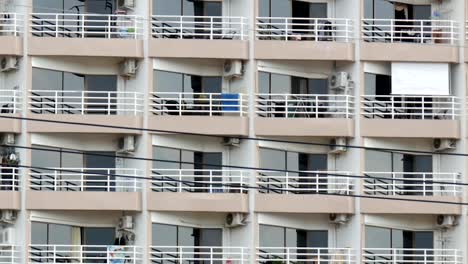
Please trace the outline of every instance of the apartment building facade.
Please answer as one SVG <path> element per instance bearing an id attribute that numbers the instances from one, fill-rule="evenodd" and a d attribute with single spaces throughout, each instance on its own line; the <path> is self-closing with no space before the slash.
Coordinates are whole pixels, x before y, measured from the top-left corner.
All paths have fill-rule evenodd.
<path id="1" fill-rule="evenodd" d="M 0 263 L 173 263 L 222 264 L 252 263 L 461 264 L 468 260 L 467 190 L 462 184 L 468 182 L 466 158 L 454 153 L 468 153 L 467 110 L 466 25 L 468 20 L 467 1 L 453 0 L 0 0 L 0 158 Z"/>

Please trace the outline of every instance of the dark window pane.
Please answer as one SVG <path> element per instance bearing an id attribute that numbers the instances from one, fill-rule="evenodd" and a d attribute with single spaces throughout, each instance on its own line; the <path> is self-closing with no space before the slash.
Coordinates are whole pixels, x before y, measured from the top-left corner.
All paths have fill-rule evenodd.
<path id="1" fill-rule="evenodd" d="M 328 17 L 327 10 L 327 3 L 311 3 L 310 6 L 310 17 L 313 18 L 326 18 Z"/>
<path id="2" fill-rule="evenodd" d="M 259 16 L 262 17 L 270 17 L 270 0 L 259 0 Z"/>
<path id="3" fill-rule="evenodd" d="M 389 228 L 385 228 L 370 226 L 366 226 L 365 229 L 365 247 L 370 248 L 391 248 L 391 231 Z"/>
<path id="4" fill-rule="evenodd" d="M 259 227 L 259 231 L 260 241 L 259 240 L 260 247 L 284 247 L 285 245 L 285 239 L 284 228 L 275 226 L 264 225 L 260 225 Z"/>
<path id="5" fill-rule="evenodd" d="M 259 93 L 267 94 L 270 93 L 270 73 L 264 72 L 259 72 L 258 76 L 259 76 L 258 84 L 259 88 Z"/>
<path id="6" fill-rule="evenodd" d="M 48 224 L 49 227 L 48 232 L 48 244 L 67 245 L 72 245 L 74 241 L 72 239 L 72 226 L 66 225 L 52 224 Z"/>
<path id="7" fill-rule="evenodd" d="M 312 247 L 327 248 L 328 246 L 328 231 L 324 230 L 323 231 L 321 230 L 317 231 L 315 230 L 313 231 L 307 231 L 307 247 Z"/>
<path id="8" fill-rule="evenodd" d="M 154 85 L 153 90 L 156 92 L 168 92 L 177 93 L 184 92 L 183 89 L 183 77 L 184 75 L 180 73 L 169 72 L 165 71 L 160 71 L 156 70 L 155 72 L 154 70 Z"/>
<path id="9" fill-rule="evenodd" d="M 152 245 L 155 246 L 176 246 L 177 244 L 177 226 L 173 225 L 161 224 L 152 223 Z"/>
<path id="10" fill-rule="evenodd" d="M 274 17 L 291 17 L 292 13 L 291 8 L 291 3 L 290 1 L 278 0 L 271 0 L 271 16 Z"/>
<path id="11" fill-rule="evenodd" d="M 47 223 L 33 222 L 31 224 L 31 244 L 37 244 L 44 245 L 48 243 L 47 238 Z"/>
<path id="12" fill-rule="evenodd" d="M 286 169 L 285 152 L 283 151 L 271 149 L 264 148 L 260 148 L 260 166 L 261 168 L 272 169 L 277 169 L 284 170 Z"/>
<path id="13" fill-rule="evenodd" d="M 161 15 L 165 16 L 174 15 L 179 16 L 177 15 L 182 15 L 182 10 L 181 1 L 179 0 L 153 0 L 153 15 Z"/>
<path id="14" fill-rule="evenodd" d="M 35 90 L 62 90 L 62 76 L 63 78 L 62 72 L 58 71 L 51 70 L 38 68 L 33 67 L 32 72 L 32 89 Z"/>
<path id="15" fill-rule="evenodd" d="M 431 18 L 431 5 L 413 5 L 413 19 L 422 20 L 430 20 Z"/>
<path id="16" fill-rule="evenodd" d="M 115 228 L 111 228 L 83 227 L 83 233 L 84 237 L 83 239 L 84 245 L 112 245 L 114 244 L 115 236 Z"/>
<path id="17" fill-rule="evenodd" d="M 217 1 L 212 2 L 206 1 L 202 3 L 204 3 L 204 7 L 205 11 L 204 12 L 204 16 L 222 16 L 222 3 L 221 1 L 217 2 Z"/>
<path id="18" fill-rule="evenodd" d="M 364 18 L 369 19 L 373 18 L 373 17 L 374 9 L 373 11 L 374 5 L 374 0 L 364 0 Z"/>
<path id="19" fill-rule="evenodd" d="M 33 3 L 33 12 L 36 13 L 61 13 L 61 11 L 59 11 L 64 9 L 63 2 L 62 0 L 34 0 Z"/>
<path id="20" fill-rule="evenodd" d="M 85 4 L 86 6 L 86 12 L 92 14 L 113 14 L 116 8 L 116 4 L 114 1 L 106 0 L 86 0 Z"/>
<path id="21" fill-rule="evenodd" d="M 206 93 L 221 93 L 222 89 L 222 78 L 220 77 L 204 77 L 202 78 L 203 86 L 203 92 Z"/>
<path id="22" fill-rule="evenodd" d="M 174 161 L 179 162 L 181 157 L 180 156 L 180 151 L 179 149 L 169 148 L 165 147 L 153 146 L 153 158 L 159 160 L 163 160 Z M 181 165 L 181 164 L 173 162 L 153 161 L 153 168 L 156 169 L 179 169 Z"/>

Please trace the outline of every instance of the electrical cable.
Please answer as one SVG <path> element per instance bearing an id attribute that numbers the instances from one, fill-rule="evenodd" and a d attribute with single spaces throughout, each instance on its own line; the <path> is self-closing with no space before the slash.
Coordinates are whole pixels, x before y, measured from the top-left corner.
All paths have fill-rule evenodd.
<path id="1" fill-rule="evenodd" d="M 24 117 L 0 115 L 0 118 L 23 120 L 37 122 L 44 122 L 60 124 L 83 126 L 99 127 L 135 131 L 141 131 L 161 133 L 180 134 L 180 135 L 197 136 L 217 138 L 233 138 L 242 140 L 257 141 L 292 144 L 318 146 L 337 147 L 342 147 L 377 151 L 381 152 L 400 153 L 430 154 L 453 156 L 468 156 L 468 154 L 464 153 L 443 152 L 427 151 L 405 149 L 391 148 L 372 147 L 353 145 L 345 144 L 347 145 L 312 142 L 306 142 L 286 140 L 278 139 L 264 138 L 240 136 L 211 135 L 200 133 L 184 132 L 169 130 L 157 129 L 141 128 L 121 126 L 114 125 L 96 124 L 77 122 L 42 119 L 38 118 Z"/>
<path id="2" fill-rule="evenodd" d="M 315 195 L 336 196 L 342 196 L 358 198 L 370 199 L 389 200 L 402 201 L 413 202 L 432 203 L 452 205 L 459 205 L 468 206 L 468 203 L 444 201 L 426 200 L 403 198 L 394 197 L 390 198 L 381 196 L 359 195 L 355 194 L 325 193 L 316 193 L 310 192 Z M 168 181 L 182 183 L 198 184 L 215 185 L 214 188 L 221 186 L 240 188 L 238 184 L 233 184 L 215 183 L 217 182 L 210 183 L 191 181 L 186 181 L 174 179 L 165 180 L 151 179 L 153 178 L 124 175 L 106 173 L 92 172 L 91 175 L 98 175 L 110 177 L 117 177 L 137 179 L 145 180 L 160 181 L 166 182 Z M 58 171 L 65 172 L 70 172 L 82 174 L 86 172 L 69 169 L 54 169 L 49 168 L 33 166 L 19 165 L 14 165 L 20 168 L 37 169 Z M 247 189 L 279 191 L 285 191 L 284 189 L 267 187 L 267 188 L 252 186 L 246 184 L 242 184 L 241 187 Z M 12 165 L 6 164 L 0 164 L 2 166 L 10 166 Z M 70 186 L 61 186 L 59 187 L 66 188 Z M 38 188 L 42 187 L 39 184 L 37 187 Z M 89 180 L 90 183 L 94 180 Z M 301 191 L 300 189 L 297 191 Z"/>

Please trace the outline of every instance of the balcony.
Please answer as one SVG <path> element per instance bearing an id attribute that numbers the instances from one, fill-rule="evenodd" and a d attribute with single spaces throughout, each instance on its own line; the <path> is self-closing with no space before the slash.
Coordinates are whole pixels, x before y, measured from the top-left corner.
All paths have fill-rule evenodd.
<path id="1" fill-rule="evenodd" d="M 385 197 L 391 196 L 397 198 L 460 203 L 462 202 L 463 189 L 461 185 L 456 185 L 461 183 L 461 175 L 458 173 L 433 173 L 411 172 L 364 172 L 364 175 L 375 178 L 365 179 L 363 185 L 365 195 Z M 390 213 L 413 214 L 461 214 L 461 206 L 455 205 L 432 203 L 411 202 L 395 200 L 381 200 L 363 199 L 361 202 L 361 210 L 366 213 Z"/>
<path id="2" fill-rule="evenodd" d="M 197 247 L 181 246 L 152 246 L 150 249 L 150 259 L 151 263 L 220 263 L 243 264 L 249 263 L 249 253 L 248 248 L 242 247 L 211 247 L 201 246 Z"/>
<path id="3" fill-rule="evenodd" d="M 248 108 L 248 101 L 247 96 L 243 94 L 227 93 L 173 93 L 153 92 L 150 96 L 150 101 L 149 105 L 151 114 L 149 118 L 149 124 L 150 128 L 155 129 L 181 132 L 196 133 L 219 135 L 248 135 L 248 120 L 247 116 Z"/>
<path id="4" fill-rule="evenodd" d="M 152 174 L 151 187 L 152 191 L 148 196 L 148 207 L 150 210 L 173 211 L 190 211 L 213 212 L 248 212 L 248 200 L 246 184 L 248 183 L 249 172 L 240 170 L 224 170 L 190 169 L 153 169 Z M 164 204 L 157 201 L 166 201 Z"/>
<path id="5" fill-rule="evenodd" d="M 30 29 L 32 36 L 29 41 L 29 54 L 39 56 L 49 55 L 50 56 L 81 56 L 110 57 L 143 58 L 143 18 L 135 15 L 80 14 L 46 13 L 32 13 L 30 20 Z"/>
<path id="6" fill-rule="evenodd" d="M 460 125 L 458 120 L 460 105 L 458 98 L 451 96 L 412 96 L 400 95 L 396 96 L 364 95 L 361 99 L 361 131 L 362 135 L 367 137 L 418 138 L 460 138 Z"/>
<path id="7" fill-rule="evenodd" d="M 11 264 L 20 263 L 21 258 L 20 257 L 21 252 L 17 246 L 9 244 L 3 244 L 1 245 L 0 246 L 0 263 L 5 264 Z"/>
<path id="8" fill-rule="evenodd" d="M 321 60 L 354 61 L 353 29 L 353 24 L 351 20 L 347 19 L 321 18 L 300 18 L 278 17 L 257 17 L 256 22 L 255 34 L 256 38 L 255 45 L 255 59 L 262 59 L 306 60 Z"/>
<path id="9" fill-rule="evenodd" d="M 16 167 L 12 167 L 0 166 L 0 208 L 4 209 L 19 210 L 21 202 L 20 194 L 19 189 L 20 191 L 20 181 L 19 177 L 20 173 L 19 169 Z M 0 259 L 1 257 L 1 246 L 0 248 Z"/>
<path id="10" fill-rule="evenodd" d="M 0 115 L 5 116 L 20 117 L 21 109 L 21 102 L 22 92 L 16 89 L 14 90 L 0 90 Z M 21 133 L 21 120 L 17 119 L 0 118 L 0 132 L 9 133 Z"/>
<path id="11" fill-rule="evenodd" d="M 355 255 L 353 250 L 349 248 L 321 248 L 299 247 L 261 247 L 257 249 L 257 258 L 256 263 L 260 264 L 277 263 L 293 264 L 294 263 L 316 263 L 331 264 L 335 263 L 350 264 L 355 263 Z"/>
<path id="12" fill-rule="evenodd" d="M 119 246 L 111 245 L 107 246 L 99 245 L 38 245 L 34 244 L 29 246 L 29 258 L 28 256 L 29 263 L 90 263 L 94 264 L 103 263 L 129 263 L 134 264 L 141 263 L 142 259 L 142 251 L 140 247 L 134 246 Z"/>
<path id="13" fill-rule="evenodd" d="M 28 110 L 30 111 L 29 117 L 33 118 L 50 120 L 55 121 L 84 123 L 100 125 L 105 124 L 116 124 L 119 126 L 137 128 L 142 127 L 143 100 L 143 94 L 137 92 L 95 91 L 73 91 L 51 90 L 30 90 Z M 44 122 L 30 122 L 28 125 L 29 132 L 51 132 L 74 133 L 80 132 L 85 133 L 132 133 L 137 134 L 142 132 L 134 130 L 100 127 Z"/>
<path id="14" fill-rule="evenodd" d="M 214 16 L 165 16 L 153 15 L 151 23 L 151 36 L 149 54 L 151 57 L 172 58 L 205 58 L 228 59 L 248 59 L 248 31 L 246 18 L 242 17 Z"/>
<path id="15" fill-rule="evenodd" d="M 351 174 L 349 172 L 331 171 L 304 171 L 301 173 L 293 173 L 261 170 L 257 172 L 257 184 L 259 193 L 256 197 L 256 212 L 278 212 L 301 213 L 354 213 L 354 203 L 352 197 L 346 196 L 353 193 L 354 185 L 353 180 L 346 176 Z"/>
<path id="16" fill-rule="evenodd" d="M 49 169 L 31 169 L 29 173 L 29 185 L 27 205 L 28 209 L 49 210 L 115 210 L 136 211 L 141 210 L 141 198 L 140 194 L 142 186 L 140 180 L 135 177 L 140 177 L 141 173 L 138 169 L 108 168 L 51 168 Z"/>
<path id="17" fill-rule="evenodd" d="M 307 94 L 257 94 L 255 101 L 255 133 L 259 136 L 321 136 L 352 137 L 354 134 L 354 122 L 352 118 L 354 117 L 354 97 L 347 95 Z"/>
<path id="18" fill-rule="evenodd" d="M 450 20 L 410 20 L 388 19 L 362 19 L 362 26 L 361 59 L 367 61 L 397 61 L 420 62 L 437 62 L 458 63 L 458 26 L 457 22 Z"/>
<path id="19" fill-rule="evenodd" d="M 22 37 L 24 16 L 20 14 L 14 13 L 0 13 L 0 55 L 10 55 L 21 56 L 23 53 L 23 46 Z"/>
<path id="20" fill-rule="evenodd" d="M 403 264 L 417 263 L 422 264 L 430 264 L 435 263 L 439 264 L 446 263 L 460 264 L 463 263 L 463 258 L 462 254 L 459 250 L 451 249 L 426 249 L 404 248 L 364 248 L 362 255 L 362 263 L 367 264 L 392 264 L 396 263 Z"/>

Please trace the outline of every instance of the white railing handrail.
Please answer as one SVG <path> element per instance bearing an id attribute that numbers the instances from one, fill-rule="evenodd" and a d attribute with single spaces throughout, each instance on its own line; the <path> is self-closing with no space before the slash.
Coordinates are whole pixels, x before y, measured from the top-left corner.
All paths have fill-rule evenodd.
<path id="1" fill-rule="evenodd" d="M 28 95 L 29 101 L 29 105 L 28 109 L 34 113 L 59 114 L 75 114 L 98 113 L 109 115 L 113 114 L 126 115 L 141 115 L 143 111 L 144 96 L 143 93 L 126 91 L 72 91 L 50 90 L 30 90 Z"/>
<path id="2" fill-rule="evenodd" d="M 438 196 L 461 196 L 463 192 L 461 184 L 461 173 L 448 173 L 426 172 L 373 172 L 367 171 L 362 173 L 369 177 L 363 181 L 365 194 L 376 195 L 405 195 Z"/>
<path id="3" fill-rule="evenodd" d="M 248 102 L 247 95 L 242 93 L 199 93 L 177 92 L 150 92 L 150 112 L 156 115 L 207 115 L 211 116 L 216 115 L 229 115 L 246 116 L 248 113 Z"/>
<path id="4" fill-rule="evenodd" d="M 115 38 L 138 39 L 142 39 L 144 35 L 143 31 L 144 23 L 144 19 L 141 15 L 117 14 L 100 14 L 84 13 L 80 14 L 74 13 L 31 13 L 30 22 L 30 29 L 33 36 L 46 37 L 61 37 L 84 38 L 90 36 L 95 37 L 100 36 L 104 38 Z"/>
<path id="5" fill-rule="evenodd" d="M 322 192 L 331 193 L 342 193 L 349 194 L 353 192 L 354 186 L 354 180 L 348 176 L 352 173 L 348 171 L 300 171 L 308 175 L 302 176 L 298 173 L 294 173 L 265 170 L 257 170 L 257 178 L 256 183 L 260 189 L 259 190 L 260 193 L 291 193 L 295 194 L 300 193 L 318 193 Z"/>
<path id="6" fill-rule="evenodd" d="M 216 169 L 152 169 L 152 177 L 151 181 L 152 185 L 152 190 L 158 192 L 162 191 L 181 192 L 185 192 L 202 191 L 210 193 L 243 193 L 248 191 L 248 187 L 244 186 L 248 183 L 248 179 L 250 172 L 246 170 Z M 194 185 L 194 178 L 196 178 L 195 183 Z"/>
<path id="7" fill-rule="evenodd" d="M 216 261 L 230 261 L 233 263 L 247 264 L 249 257 L 249 249 L 246 247 L 229 247 L 221 246 L 217 247 L 205 246 L 156 246 L 152 245 L 150 248 L 150 260 L 155 261 L 159 260 L 174 261 L 178 263 L 185 263 L 185 261 L 206 261 L 210 263 L 216 263 Z"/>
<path id="8" fill-rule="evenodd" d="M 461 251 L 457 249 L 450 249 L 410 248 L 363 248 L 362 253 L 363 263 L 369 264 L 373 263 L 377 264 L 384 263 L 394 263 L 405 264 L 418 263 L 425 264 L 442 263 L 461 264 L 463 259 Z M 412 259 L 417 257 L 417 260 Z"/>
<path id="9" fill-rule="evenodd" d="M 152 36 L 156 38 L 174 37 L 182 39 L 186 37 L 194 38 L 217 39 L 237 39 L 244 40 L 248 37 L 247 22 L 247 18 L 239 16 L 188 16 L 166 15 L 151 15 L 152 21 L 151 27 L 152 31 Z"/>
<path id="10" fill-rule="evenodd" d="M 12 167 L 0 166 L 0 190 L 15 191 L 19 190 L 20 186 L 20 182 L 19 175 L 21 174 L 20 169 L 21 168 L 16 167 Z"/>
<path id="11" fill-rule="evenodd" d="M 106 262 L 104 263 L 114 263 L 113 261 L 119 261 L 115 263 L 119 263 L 123 261 L 134 264 L 139 263 L 143 258 L 142 248 L 137 246 L 99 245 L 61 245 L 39 244 L 29 244 L 29 255 L 28 257 L 29 263 L 40 263 L 44 262 L 51 263 L 61 263 L 66 261 L 74 263 L 94 263 L 91 261 L 95 261 L 98 263 Z"/>
<path id="12" fill-rule="evenodd" d="M 417 118 L 422 119 L 457 119 L 460 114 L 459 112 L 461 105 L 459 98 L 455 96 L 416 95 L 361 95 L 361 115 L 367 118 L 380 118 L 403 119 L 413 119 Z"/>
<path id="13" fill-rule="evenodd" d="M 257 247 L 256 260 L 259 263 L 264 263 L 267 261 L 285 261 L 285 263 L 295 263 L 299 261 L 305 263 L 324 263 L 328 264 L 337 263 L 341 263 L 350 264 L 355 262 L 355 256 L 354 249 L 350 248 L 337 248 L 315 247 Z"/>
<path id="14" fill-rule="evenodd" d="M 444 43 L 452 45 L 456 44 L 458 37 L 458 22 L 451 20 L 434 20 L 402 19 L 369 19 L 367 18 L 362 20 L 362 36 L 364 41 L 379 42 L 402 42 L 425 43 Z"/>
<path id="15" fill-rule="evenodd" d="M 8 90 L 0 90 L 0 113 L 13 113 L 13 114 L 22 112 L 21 111 L 22 93 L 22 91 L 18 89 L 12 89 Z"/>
<path id="16" fill-rule="evenodd" d="M 19 36 L 23 31 L 23 26 L 24 16 L 23 14 L 8 12 L 0 12 L 0 36 Z"/>
<path id="17" fill-rule="evenodd" d="M 142 184 L 140 179 L 141 171 L 140 169 L 123 168 L 48 168 L 46 169 L 33 169 L 29 171 L 29 186 L 32 190 L 47 191 L 92 191 L 121 192 L 139 192 L 142 188 Z"/>
<path id="18" fill-rule="evenodd" d="M 271 94 L 257 93 L 255 100 L 255 112 L 258 116 L 265 117 L 274 117 L 293 118 L 297 117 L 314 118 L 352 118 L 354 115 L 354 96 L 341 94 L 333 95 L 335 94 Z"/>
<path id="19" fill-rule="evenodd" d="M 256 38 L 260 40 L 299 40 L 322 41 L 328 41 L 351 42 L 353 39 L 353 20 L 345 18 L 317 18 L 281 17 L 256 17 Z M 311 22 L 312 23 L 305 23 L 304 20 Z M 294 26 L 299 26 L 302 28 L 294 28 Z"/>

